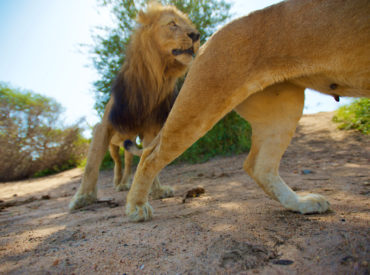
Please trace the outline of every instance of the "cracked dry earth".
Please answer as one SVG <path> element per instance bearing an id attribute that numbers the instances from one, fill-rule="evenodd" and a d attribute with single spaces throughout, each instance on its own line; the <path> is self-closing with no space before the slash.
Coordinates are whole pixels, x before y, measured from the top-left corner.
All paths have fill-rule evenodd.
<path id="1" fill-rule="evenodd" d="M 217 158 L 206 163 L 193 165 L 186 164 L 169 166 L 161 172 L 161 181 L 175 188 L 175 197 L 151 202 L 156 214 L 151 222 L 131 223 L 124 214 L 126 192 L 116 192 L 112 186 L 113 171 L 103 171 L 100 176 L 98 197 L 103 201 L 74 213 L 69 213 L 67 206 L 81 179 L 82 171 L 75 169 L 45 178 L 0 184 L 0 274 L 369 274 L 370 260 L 370 203 L 369 199 L 370 183 L 369 168 L 370 138 L 354 132 L 339 131 L 331 121 L 332 112 L 304 116 L 301 120 L 294 138 L 283 158 L 280 171 L 282 176 L 291 187 L 299 193 L 312 192 L 324 195 L 330 200 L 332 210 L 326 214 L 314 215 L 302 215 L 285 210 L 281 205 L 271 199 L 244 173 L 242 166 L 246 154 L 231 157 Z M 187 191 L 200 185 L 206 192 L 198 197 L 183 199 Z"/>

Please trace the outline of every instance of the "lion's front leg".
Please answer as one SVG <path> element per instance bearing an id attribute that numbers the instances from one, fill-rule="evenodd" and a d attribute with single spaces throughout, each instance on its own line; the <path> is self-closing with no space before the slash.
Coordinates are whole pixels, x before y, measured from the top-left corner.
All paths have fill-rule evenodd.
<path id="1" fill-rule="evenodd" d="M 94 203 L 97 199 L 97 183 L 99 171 L 99 168 L 103 159 L 104 155 L 108 148 L 110 137 L 109 130 L 107 124 L 103 122 L 96 125 L 94 131 L 93 135 L 93 139 L 90 145 L 88 154 L 87 161 L 83 176 L 81 185 L 76 193 L 73 197 L 69 205 L 70 210 L 81 208 L 87 205 Z"/>
<path id="2" fill-rule="evenodd" d="M 249 175 L 255 180 L 264 191 L 274 199 L 280 202 L 287 209 L 305 214 L 310 213 L 321 213 L 329 210 L 329 203 L 323 196 L 315 194 L 309 194 L 302 197 L 289 188 L 280 176 L 278 171 L 281 157 L 288 146 L 290 142 L 302 112 L 304 99 L 304 89 L 288 83 L 284 83 L 275 85 L 257 94 L 253 95 L 235 109 L 252 125 L 252 147 L 244 166 Z"/>

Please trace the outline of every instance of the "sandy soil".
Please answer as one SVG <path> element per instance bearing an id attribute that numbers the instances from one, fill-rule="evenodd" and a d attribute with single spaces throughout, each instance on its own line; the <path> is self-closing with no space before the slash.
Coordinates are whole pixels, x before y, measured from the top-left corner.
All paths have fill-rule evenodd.
<path id="1" fill-rule="evenodd" d="M 369 274 L 370 262 L 370 202 L 369 198 L 370 186 L 370 139 L 354 132 L 339 131 L 330 121 L 332 113 L 303 116 L 296 134 L 281 163 L 281 175 L 294 190 L 304 193 L 310 191 L 325 195 L 331 203 L 332 211 L 319 215 L 302 215 L 285 210 L 280 204 L 272 200 L 243 172 L 242 163 L 247 154 L 224 158 L 218 158 L 203 164 L 169 166 L 161 174 L 161 181 L 174 187 L 176 197 L 150 202 L 156 211 L 153 221 L 142 223 L 130 223 L 124 213 L 126 192 L 115 192 L 112 186 L 113 172 L 109 171 L 102 172 L 99 181 L 99 198 L 107 200 L 73 213 L 69 213 L 67 206 L 80 181 L 82 170 L 76 169 L 45 178 L 0 184 L 0 274 L 7 274 L 337 274 Z M 200 197 L 187 199 L 183 204 L 183 198 L 187 191 L 201 185 L 206 191 Z"/>

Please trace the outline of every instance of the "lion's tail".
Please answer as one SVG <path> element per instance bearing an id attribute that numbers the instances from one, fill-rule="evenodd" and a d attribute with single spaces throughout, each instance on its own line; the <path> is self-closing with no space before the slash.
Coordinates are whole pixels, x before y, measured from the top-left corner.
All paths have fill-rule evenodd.
<path id="1" fill-rule="evenodd" d="M 140 156 L 142 155 L 143 149 L 141 149 L 137 146 L 138 145 L 130 140 L 125 140 L 124 142 L 124 146 L 125 150 L 133 154 L 133 155 Z"/>

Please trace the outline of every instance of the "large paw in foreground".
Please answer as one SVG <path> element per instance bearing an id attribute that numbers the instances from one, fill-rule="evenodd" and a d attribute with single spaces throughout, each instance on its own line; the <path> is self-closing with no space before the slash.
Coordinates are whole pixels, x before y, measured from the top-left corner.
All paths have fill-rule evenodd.
<path id="1" fill-rule="evenodd" d="M 69 209 L 71 210 L 75 210 L 94 203 L 97 201 L 97 198 L 95 194 L 90 194 L 92 193 L 86 194 L 80 194 L 77 192 L 73 197 L 69 205 Z"/>
<path id="2" fill-rule="evenodd" d="M 298 209 L 295 209 L 302 214 L 318 213 L 322 213 L 327 211 L 330 207 L 330 203 L 328 202 L 324 196 L 316 194 L 309 194 L 304 196 L 300 196 L 298 202 Z"/>
<path id="3" fill-rule="evenodd" d="M 147 221 L 151 219 L 153 214 L 153 210 L 151 206 L 147 201 L 146 203 L 145 203 L 141 205 L 135 205 L 128 203 L 126 205 L 126 213 L 128 216 L 130 220 L 130 221 L 139 222 Z"/>
<path id="4" fill-rule="evenodd" d="M 153 199 L 160 199 L 172 197 L 174 196 L 174 192 L 172 188 L 169 186 L 163 185 L 158 188 L 154 188 L 152 189 L 150 194 Z"/>

